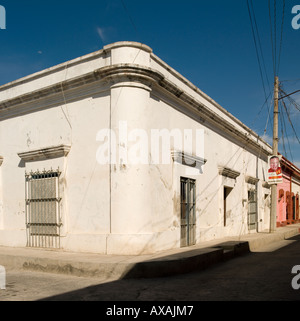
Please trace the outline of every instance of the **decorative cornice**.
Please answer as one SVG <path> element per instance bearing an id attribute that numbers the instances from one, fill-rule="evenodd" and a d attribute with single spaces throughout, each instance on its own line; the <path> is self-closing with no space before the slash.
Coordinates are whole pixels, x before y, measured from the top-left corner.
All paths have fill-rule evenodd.
<path id="1" fill-rule="evenodd" d="M 259 179 L 258 178 L 250 177 L 252 176 L 247 176 L 246 175 L 245 180 L 247 183 L 255 185 L 257 182 L 258 184 Z"/>
<path id="2" fill-rule="evenodd" d="M 26 152 L 20 153 L 18 155 L 22 160 L 26 162 L 43 160 L 48 159 L 54 158 L 65 157 L 67 156 L 71 148 L 71 146 L 65 145 L 60 145 L 58 146 L 50 147 L 42 149 L 34 150 Z"/>
<path id="3" fill-rule="evenodd" d="M 22 104 L 29 103 L 50 96 L 81 87 L 81 86 L 91 84 L 97 81 L 105 80 L 110 81 L 112 85 L 118 82 L 127 81 L 132 81 L 153 83 L 153 81 L 160 82 L 164 77 L 162 74 L 147 67 L 142 67 L 139 65 L 120 64 L 101 68 L 94 71 L 69 80 L 64 81 L 42 89 L 36 90 L 5 101 L 0 102 L 0 112 L 9 108 L 14 108 Z"/>
<path id="4" fill-rule="evenodd" d="M 179 87 L 158 71 L 144 66 L 132 64 L 118 64 L 100 68 L 96 70 L 63 82 L 57 83 L 51 86 L 19 96 L 12 99 L 0 102 L 0 113 L 7 110 L 16 109 L 21 105 L 36 102 L 46 97 L 56 95 L 63 91 L 74 90 L 83 86 L 99 81 L 109 82 L 110 86 L 114 85 L 121 82 L 139 82 L 151 87 L 156 86 L 156 88 L 165 90 L 170 94 L 176 97 L 188 108 L 200 115 L 204 119 L 218 128 L 239 140 L 243 144 L 248 145 L 270 156 L 271 151 L 266 143 L 262 142 L 260 144 L 254 140 L 258 137 L 249 137 L 253 135 L 250 129 L 248 131 L 239 129 L 237 127 L 209 108 Z"/>
<path id="5" fill-rule="evenodd" d="M 179 151 L 171 151 L 171 154 L 173 161 L 187 166 L 194 167 L 198 168 L 198 167 L 203 165 L 206 164 L 207 160 L 203 158 Z"/>
<path id="6" fill-rule="evenodd" d="M 219 170 L 219 174 L 226 177 L 233 179 L 236 179 L 239 175 L 240 177 L 240 172 L 236 171 L 226 167 L 220 166 L 218 168 Z"/>

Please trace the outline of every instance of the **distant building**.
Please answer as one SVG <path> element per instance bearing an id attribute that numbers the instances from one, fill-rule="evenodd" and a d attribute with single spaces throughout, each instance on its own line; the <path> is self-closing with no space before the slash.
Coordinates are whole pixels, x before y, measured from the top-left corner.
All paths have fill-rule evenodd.
<path id="1" fill-rule="evenodd" d="M 282 157 L 281 164 L 283 171 L 283 182 L 277 185 L 278 198 L 277 209 L 277 227 L 284 226 L 288 224 L 296 223 L 300 222 L 299 206 L 300 182 L 300 169 L 298 168 L 284 157 Z"/>
<path id="2" fill-rule="evenodd" d="M 272 148 L 255 133 L 181 75 L 156 56 L 148 46 L 132 42 L 121 42 L 108 45 L 104 49 L 23 78 L 0 87 L 0 245 L 6 246 L 56 248 L 74 251 L 113 254 L 133 254 L 152 253 L 163 250 L 188 246 L 217 238 L 255 233 L 269 229 L 270 217 L 270 187 L 267 183 L 268 156 L 272 155 Z"/>

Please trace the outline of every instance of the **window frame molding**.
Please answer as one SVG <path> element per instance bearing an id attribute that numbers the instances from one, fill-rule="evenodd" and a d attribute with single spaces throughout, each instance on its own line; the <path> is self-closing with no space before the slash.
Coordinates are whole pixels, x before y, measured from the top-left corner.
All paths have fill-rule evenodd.
<path id="1" fill-rule="evenodd" d="M 253 185 L 256 185 L 259 181 L 261 179 L 250 176 L 245 176 L 245 179 L 246 183 Z"/>
<path id="2" fill-rule="evenodd" d="M 33 150 L 25 152 L 18 153 L 18 155 L 23 161 L 27 162 L 34 161 L 38 161 L 48 159 L 56 158 L 65 157 L 69 154 L 71 147 L 70 145 L 58 145 L 56 146 L 48 147 L 40 149 Z"/>
<path id="3" fill-rule="evenodd" d="M 223 166 L 218 166 L 219 175 L 230 178 L 235 180 L 240 176 L 240 172 L 234 170 Z"/>
<path id="4" fill-rule="evenodd" d="M 202 158 L 191 154 L 180 151 L 174 150 L 171 151 L 171 156 L 174 162 L 191 167 L 197 167 L 195 168 L 201 167 L 207 163 L 207 159 Z"/>

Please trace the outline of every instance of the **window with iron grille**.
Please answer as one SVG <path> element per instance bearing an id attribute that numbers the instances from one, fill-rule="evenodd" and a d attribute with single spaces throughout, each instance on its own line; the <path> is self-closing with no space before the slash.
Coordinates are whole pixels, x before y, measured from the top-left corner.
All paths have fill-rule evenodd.
<path id="1" fill-rule="evenodd" d="M 60 204 L 61 200 L 59 190 L 59 180 L 60 174 L 59 170 L 55 171 L 52 170 L 48 171 L 26 173 L 26 216 L 27 238 L 27 246 L 32 247 L 59 248 L 61 220 L 60 215 Z"/>

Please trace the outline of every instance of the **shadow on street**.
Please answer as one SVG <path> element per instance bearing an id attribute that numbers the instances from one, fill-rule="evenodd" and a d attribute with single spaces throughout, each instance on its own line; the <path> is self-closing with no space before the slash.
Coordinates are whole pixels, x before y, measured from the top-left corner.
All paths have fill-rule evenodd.
<path id="1" fill-rule="evenodd" d="M 300 300 L 300 290 L 294 290 L 291 283 L 295 275 L 292 274 L 292 268 L 296 265 L 300 265 L 300 235 L 289 239 L 288 245 L 272 252 L 261 252 L 251 253 L 223 262 L 214 265 L 207 269 L 190 273 L 167 277 L 158 278 L 136 279 L 123 279 L 88 287 L 82 289 L 45 298 L 39 301 L 291 301 Z"/>

